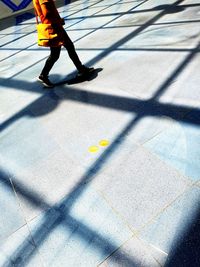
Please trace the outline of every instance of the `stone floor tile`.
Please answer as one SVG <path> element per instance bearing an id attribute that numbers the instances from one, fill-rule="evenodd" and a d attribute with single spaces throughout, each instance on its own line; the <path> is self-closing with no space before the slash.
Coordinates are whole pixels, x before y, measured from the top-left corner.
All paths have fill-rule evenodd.
<path id="1" fill-rule="evenodd" d="M 99 190 L 100 190 L 109 202 L 126 220 L 132 228 L 138 230 L 143 226 L 164 208 L 177 198 L 191 183 L 173 169 L 169 167 L 158 158 L 151 154 L 143 148 L 141 148 L 127 154 L 120 158 L 120 157 L 103 171 L 96 180 L 97 182 L 93 185 Z M 101 175 L 105 175 L 104 178 L 101 179 Z"/>
<path id="2" fill-rule="evenodd" d="M 198 225 L 198 220 L 200 197 L 200 189 L 197 187 L 193 187 L 188 190 L 182 195 L 173 203 L 166 209 L 163 212 L 141 231 L 141 236 L 145 241 L 167 253 L 170 257 L 177 248 L 187 242 L 186 241 L 185 237 L 191 230 L 196 225 Z M 196 247 L 198 251 L 199 242 L 198 239 L 199 233 L 194 231 L 195 236 L 191 235 L 191 239 L 188 243 L 188 252 L 190 253 Z"/>
<path id="3" fill-rule="evenodd" d="M 38 217 L 33 221 L 28 223 L 30 227 L 33 238 L 42 256 L 44 262 L 49 266 L 50 263 L 56 266 L 62 265 L 73 266 L 95 266 L 102 261 L 125 242 L 133 234 L 124 223 L 112 210 L 101 196 L 89 188 L 82 188 L 83 192 L 75 192 L 68 198 L 66 197 L 62 202 L 57 205 L 57 208 L 52 209 Z"/>
<path id="4" fill-rule="evenodd" d="M 25 224 L 25 221 L 23 217 L 22 211 L 19 204 L 18 200 L 14 191 L 8 175 L 2 171 L 0 171 L 0 211 L 1 209 L 0 216 L 0 244 L 1 246 L 4 242 L 6 238 L 7 238 Z"/>
<path id="5" fill-rule="evenodd" d="M 40 267 L 44 267 L 44 265 L 42 264 L 40 256 L 34 244 L 28 228 L 27 224 L 8 237 L 1 246 L 0 251 L 0 265 L 6 267 L 23 266 L 36 267 L 36 266 Z"/>
<path id="6" fill-rule="evenodd" d="M 200 132 L 198 125 L 200 119 L 194 116 L 195 112 L 185 115 L 184 119 L 192 122 L 188 124 L 174 121 L 173 120 L 170 127 L 161 133 L 145 144 L 146 149 L 147 148 L 159 156 L 163 160 L 168 163 L 175 168 L 181 173 L 190 179 L 197 182 L 200 178 L 200 155 L 199 150 L 200 144 L 199 140 Z"/>

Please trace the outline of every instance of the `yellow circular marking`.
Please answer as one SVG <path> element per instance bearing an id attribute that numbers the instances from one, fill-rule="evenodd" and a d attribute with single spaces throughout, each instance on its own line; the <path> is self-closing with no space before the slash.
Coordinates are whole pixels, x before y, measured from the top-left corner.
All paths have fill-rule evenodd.
<path id="1" fill-rule="evenodd" d="M 109 141 L 107 140 L 101 140 L 99 143 L 99 145 L 104 147 L 109 145 Z"/>
<path id="2" fill-rule="evenodd" d="M 96 146 L 93 146 L 89 147 L 88 151 L 89 149 L 89 152 L 94 153 L 98 151 L 100 149 Z"/>

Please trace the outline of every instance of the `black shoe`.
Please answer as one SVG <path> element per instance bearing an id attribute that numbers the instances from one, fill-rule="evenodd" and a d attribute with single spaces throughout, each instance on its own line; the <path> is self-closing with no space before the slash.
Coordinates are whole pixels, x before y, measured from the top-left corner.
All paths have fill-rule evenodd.
<path id="1" fill-rule="evenodd" d="M 90 68 L 83 65 L 82 67 L 78 72 L 77 76 L 79 77 L 87 75 L 91 73 L 94 69 L 93 67 Z"/>
<path id="2" fill-rule="evenodd" d="M 53 88 L 54 86 L 53 82 L 52 84 L 51 82 L 48 77 L 49 76 L 45 76 L 41 75 L 37 78 L 38 81 L 42 83 L 45 87 L 49 88 Z"/>

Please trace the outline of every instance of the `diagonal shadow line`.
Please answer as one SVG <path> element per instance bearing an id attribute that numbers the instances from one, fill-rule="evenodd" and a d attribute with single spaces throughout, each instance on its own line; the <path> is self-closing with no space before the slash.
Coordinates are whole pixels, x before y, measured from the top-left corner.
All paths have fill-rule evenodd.
<path id="1" fill-rule="evenodd" d="M 138 33 L 132 32 L 134 33 L 133 36 L 128 35 L 126 39 L 126 37 L 121 39 L 120 41 L 116 43 L 104 52 L 99 55 L 100 56 L 95 57 L 92 61 L 93 62 L 100 60 L 102 56 L 104 57 L 110 53 L 111 53 L 113 49 L 117 47 L 136 35 Z M 138 4 L 138 5 L 133 7 L 132 9 L 136 8 L 146 2 L 150 0 L 144 0 L 143 2 Z M 113 20 L 100 27 L 100 28 L 103 27 L 108 24 L 117 19 L 119 18 L 114 18 Z M 10 77 L 12 78 L 18 75 L 23 72 L 23 70 Z M 92 33 L 92 32 L 88 34 L 87 34 L 77 40 L 80 40 L 84 38 L 88 35 Z M 144 29 L 146 28 L 149 26 L 147 21 L 147 23 L 144 25 Z M 180 0 L 176 2 L 181 2 L 185 0 Z M 33 65 L 32 63 L 32 66 L 36 64 L 35 62 Z M 142 28 L 140 32 L 139 30 L 140 33 L 143 29 Z M 39 63 L 42 59 L 38 61 Z M 163 16 L 165 14 L 164 12 Z M 45 56 L 44 60 L 46 58 Z M 30 65 L 29 68 L 31 67 Z"/>
<path id="2" fill-rule="evenodd" d="M 200 49 L 199 49 L 195 48 L 193 49 L 193 48 L 159 48 L 161 47 L 155 48 L 151 47 L 153 48 L 144 47 L 142 48 L 136 47 L 132 48 L 118 48 L 115 50 L 113 51 L 136 51 L 153 52 L 185 52 L 191 52 L 196 49 L 196 53 L 199 53 L 200 51 Z M 101 51 L 107 49 L 103 47 L 99 47 L 101 48 L 77 48 L 76 51 Z M 42 52 L 45 50 L 36 48 L 37 49 L 32 48 L 34 49 L 28 49 L 28 51 L 35 51 Z M 9 47 L 9 50 L 18 51 L 19 49 L 12 48 L 10 49 Z M 0 50 L 4 51 L 8 51 L 8 49 L 0 49 Z M 5 58 L 8 59 L 9 57 Z M 15 88 L 18 89 L 20 88 Z M 23 88 L 22 90 L 24 90 Z"/>
<path id="3" fill-rule="evenodd" d="M 148 21 L 141 27 L 135 30 L 134 31 L 118 41 L 103 52 L 98 55 L 88 62 L 89 65 L 93 65 L 109 54 L 118 47 L 122 45 L 128 41 L 141 32 L 148 27 L 148 26 L 156 21 L 166 14 L 165 11 L 162 11 L 156 16 Z M 177 0 L 173 5 L 173 6 L 177 6 L 180 3 L 184 1 L 185 0 Z M 136 8 L 144 3 L 148 1 L 149 0 L 145 0 L 137 6 L 133 8 Z M 16 76 L 22 72 L 21 70 L 20 72 L 19 72 L 11 77 L 12 78 Z M 111 21 L 100 27 L 103 27 L 113 21 L 112 19 Z M 87 36 L 89 34 L 85 34 L 84 37 L 80 38 L 79 39 L 79 40 L 83 38 Z M 38 63 L 43 60 L 42 59 L 37 62 Z M 114 20 L 117 19 L 116 17 Z M 35 62 L 34 66 L 36 64 Z M 30 66 L 29 67 L 30 69 Z"/>
<path id="4" fill-rule="evenodd" d="M 15 177 L 14 179 L 14 174 L 6 173 L 2 170 L 0 168 L 0 181 L 4 183 L 2 184 L 12 193 L 14 188 L 15 193 L 20 195 L 26 200 L 33 206 L 39 208 L 43 208 L 46 210 L 50 209 L 52 207 L 36 192 L 34 192 L 27 187 L 18 180 L 17 181 Z"/>
<path id="5" fill-rule="evenodd" d="M 80 190 L 80 184 L 77 192 L 76 189 L 73 191 L 79 194 L 79 196 L 82 190 Z M 17 258 L 15 259 L 18 259 L 18 255 L 23 255 L 22 254 L 23 251 L 24 250 L 20 249 L 20 253 L 18 254 L 17 253 Z M 85 181 L 85 182 L 89 182 L 91 178 L 91 176 L 87 177 L 84 178 L 88 178 Z M 45 233 L 44 237 L 42 238 L 42 242 L 44 242 L 44 238 L 45 240 L 47 234 L 48 234 L 50 233 Z M 28 259 L 25 260 L 29 261 L 27 260 L 31 258 L 29 257 L 34 254 L 33 253 L 29 254 L 31 253 L 28 254 Z M 27 253 L 23 253 L 24 254 L 28 253 L 27 252 L 27 246 L 25 246 L 25 252 Z M 72 225 L 74 226 L 75 220 L 74 222 L 74 217 L 73 219 L 72 217 L 73 221 Z M 103 240 L 104 247 L 105 249 L 105 241 Z M 55 228 L 54 227 L 49 230 L 51 231 Z M 81 238 L 83 238 L 83 236 L 85 235 L 81 234 Z M 67 222 L 67 227 L 69 227 L 69 225 Z M 86 232 L 88 232 L 88 230 L 86 227 Z M 41 232 L 37 233 L 41 235 Z M 53 217 L 50 217 L 50 221 L 52 218 Z M 57 222 L 55 226 L 56 228 L 57 224 Z M 131 264 L 133 264 L 132 260 L 131 263 Z M 59 223 L 60 225 L 60 221 L 59 219 Z M 81 227 L 81 229 L 83 228 L 85 227 Z M 67 199 L 69 197 L 68 195 Z M 111 249 L 113 249 L 112 246 Z M 90 228 L 89 231 L 91 230 Z M 45 223 L 44 225 L 46 225 Z M 132 266 L 134 265 L 132 265 L 130 265 Z M 98 169 L 97 170 L 98 172 Z M 93 174 L 92 175 L 93 177 Z M 109 245 L 110 247 L 110 244 Z M 99 249 L 99 246 L 98 247 Z"/>
<path id="6" fill-rule="evenodd" d="M 92 30 L 90 30 L 92 31 L 88 33 L 77 39 L 76 41 L 78 41 L 84 38 L 100 29 L 101 29 L 106 26 L 118 19 L 124 15 L 123 13 L 122 15 L 120 15 L 112 19 L 99 27 Z M 150 1 L 148 0 L 143 0 L 142 2 L 137 5 L 133 7 L 129 10 L 127 12 L 133 11 L 132 10 L 137 8 L 146 2 Z M 110 7 L 111 6 L 113 6 L 117 3 L 113 3 L 115 4 L 112 4 L 104 9 L 103 10 L 104 10 Z M 102 10 L 100 11 L 98 11 L 95 13 L 93 14 L 96 14 L 100 12 L 102 12 Z M 72 25 L 74 26 L 76 24 L 80 23 L 78 22 L 74 24 Z M 82 21 L 85 20 L 83 17 Z"/>
<path id="7" fill-rule="evenodd" d="M 36 45 L 35 41 L 34 43 L 22 49 L 17 49 L 16 48 L 17 52 L 13 54 L 8 56 L 9 57 L 4 58 L 1 60 L 0 61 L 1 62 L 6 60 L 14 56 L 15 56 L 20 53 Z M 13 40 L 3 44 L 3 45 L 0 46 L 0 51 L 5 49 L 2 50 L 3 47 L 14 42 L 34 33 L 36 33 L 36 28 L 35 30 L 23 35 L 23 36 L 18 37 Z M 70 25 L 70 26 L 64 28 L 68 30 L 68 28 L 72 27 L 77 24 L 83 21 L 81 20 L 82 21 L 75 22 L 75 23 Z M 15 49 L 6 49 L 7 50 L 11 51 Z M 38 49 L 34 49 L 37 50 L 38 52 Z M 46 58 L 45 56 L 44 60 Z M 27 26 L 26 28 L 28 28 Z M 44 48 L 43 49 L 44 51 Z"/>
<path id="8" fill-rule="evenodd" d="M 114 50 L 130 40 L 143 31 L 158 20 L 165 15 L 166 15 L 166 13 L 165 11 L 161 11 L 161 12 L 149 20 L 144 24 L 140 27 L 136 29 L 129 34 L 124 37 L 118 41 L 114 44 L 112 45 L 105 51 L 101 53 L 92 59 L 88 61 L 89 66 L 90 65 L 93 65 L 99 61 L 101 60 L 108 55 Z M 178 0 L 173 4 L 171 5 L 176 6 L 186 0 Z"/>
<path id="9" fill-rule="evenodd" d="M 88 99 L 88 94 L 90 97 L 90 103 L 93 97 L 92 103 L 96 105 L 102 105 L 111 108 L 120 109 L 126 111 L 138 112 L 138 110 L 134 110 L 133 106 L 140 101 L 138 100 L 131 100 L 129 105 L 129 100 L 121 98 L 117 99 L 113 96 L 109 97 L 107 94 L 106 97 L 107 101 L 105 101 L 105 95 L 100 94 L 88 93 L 89 92 L 79 90 L 79 91 L 76 90 L 80 96 L 81 93 L 85 97 L 79 100 L 85 102 L 85 99 Z M 151 101 L 141 101 L 146 107 L 151 105 L 151 110 L 149 106 L 149 108 L 151 115 L 159 114 L 171 116 L 173 118 L 177 120 L 176 115 L 178 111 L 184 114 L 194 110 L 197 112 L 200 110 L 187 107 L 182 107 L 176 108 L 176 113 L 173 105 L 168 105 L 157 103 L 157 105 L 160 111 L 156 113 L 154 106 Z M 156 93 L 152 98 L 153 101 L 161 95 L 178 75 L 179 75 L 188 63 L 192 60 L 199 49 L 200 43 L 199 43 L 196 48 L 192 50 L 192 51 L 179 65 L 176 69 L 170 76 L 161 86 Z M 30 105 L 22 110 L 6 121 L 0 125 L 0 131 L 2 131 L 12 123 L 23 116 L 29 113 L 28 109 L 31 109 L 31 106 L 34 106 L 38 99 Z M 69 88 L 67 93 L 71 93 L 67 97 L 68 99 L 78 101 L 78 97 L 74 90 Z M 54 94 L 54 100 L 58 101 L 51 107 L 50 108 L 51 110 L 56 107 L 58 103 L 59 97 Z M 183 121 L 190 123 L 196 123 L 188 118 L 182 118 L 182 122 Z M 16 86 L 15 80 L 11 80 L 11 83 Z M 27 84 L 28 83 L 24 82 L 24 88 L 27 88 Z M 6 83 L 7 86 L 11 86 L 12 84 Z M 20 89 L 22 88 L 22 84 L 20 82 Z M 49 94 L 50 97 L 53 97 L 53 94 Z M 126 105 L 123 104 L 124 100 L 126 101 Z M 171 113 L 170 110 L 175 111 Z M 55 95 L 57 98 L 55 100 Z M 113 103 L 113 98 L 115 100 Z M 125 105 L 125 110 L 123 109 Z M 39 98 L 42 99 L 43 97 Z M 113 104 L 111 104 L 114 103 L 114 107 Z M 49 113 L 49 108 L 48 110 Z M 161 112 L 162 109 L 162 114 Z"/>
<path id="10" fill-rule="evenodd" d="M 74 43 L 82 39 L 95 32 L 103 27 L 105 27 L 105 26 L 119 18 L 121 16 L 117 17 L 110 21 L 102 25 L 102 26 L 95 29 L 89 33 L 88 33 L 74 41 Z M 131 7 L 131 10 L 134 9 L 138 7 L 149 0 L 144 0 L 143 2 L 138 4 L 138 5 L 133 7 L 132 9 Z M 21 52 L 22 51 L 26 50 L 28 48 L 26 48 L 22 50 L 17 52 L 12 55 L 13 56 Z M 74 24 L 69 26 L 67 29 L 81 22 L 81 21 L 75 23 Z M 21 73 L 23 71 L 21 71 L 19 72 L 13 76 L 11 77 L 14 77 Z M 45 59 L 47 57 L 43 57 L 45 58 L 39 60 L 37 63 L 38 63 Z M 30 48 L 30 47 L 35 45 L 35 43 L 27 47 L 29 48 Z M 100 3 L 98 2 L 94 4 Z M 3 58 L 2 62 L 4 60 Z M 34 66 L 36 64 L 35 62 Z M 9 58 L 11 57 L 10 55 Z M 30 66 L 29 67 L 30 69 Z"/>
<path id="11" fill-rule="evenodd" d="M 1 25 L 0 31 L 1 30 L 2 30 L 6 28 L 7 28 L 7 23 L 9 27 L 14 25 L 13 24 L 12 19 L 16 17 L 16 15 L 14 15 L 7 18 L 0 19 Z M 99 3 L 103 0 L 99 0 L 98 2 L 94 3 L 93 2 L 90 6 L 89 4 L 88 6 L 81 9 L 79 9 L 73 12 L 73 13 L 67 16 L 71 17 L 70 16 L 80 12 L 80 11 L 84 11 L 84 10 L 97 4 L 98 3 Z M 62 5 L 63 7 L 63 2 L 62 0 L 58 0 L 56 1 L 56 5 L 59 9 Z M 33 14 L 34 14 L 34 10 L 32 9 L 30 9 L 29 12 Z M 21 15 L 24 13 L 26 13 L 26 11 L 22 12 L 20 12 L 20 16 Z M 66 6 L 71 3 L 67 3 L 69 4 L 65 4 L 65 6 Z M 26 23 L 23 23 L 23 25 L 26 25 Z M 5 25 L 5 27 L 2 27 L 2 25 Z M 17 16 L 19 15 L 18 13 Z M 4 22 L 6 23 L 3 23 Z"/>
<path id="12" fill-rule="evenodd" d="M 185 52 L 191 52 L 195 50 L 196 50 L 195 53 L 199 53 L 200 51 L 200 49 L 196 48 L 159 48 L 150 48 L 146 47 L 142 48 L 135 47 L 133 48 L 118 48 L 115 50 L 113 51 L 133 51 L 156 52 Z M 103 50 L 106 48 L 78 48 L 77 51 L 96 51 Z"/>
<path id="13" fill-rule="evenodd" d="M 198 19 L 194 20 L 184 20 L 180 21 L 182 20 L 178 21 L 164 22 L 156 23 L 153 25 L 166 25 L 175 24 L 173 25 L 178 24 L 182 24 L 195 23 L 199 23 L 200 21 L 200 20 L 196 20 Z"/>
<path id="14" fill-rule="evenodd" d="M 196 20 L 198 19 L 194 20 L 185 20 L 175 21 L 159 22 L 153 23 L 152 26 L 157 26 L 172 25 L 174 26 L 178 24 L 178 25 L 181 24 L 198 23 L 200 22 L 200 20 Z M 143 24 L 135 22 L 135 23 L 131 25 L 131 24 L 124 25 L 110 26 L 106 26 L 105 31 L 106 29 L 121 28 L 126 28 L 137 27 L 137 26 L 141 27 Z M 87 27 L 89 28 L 79 29 L 77 30 L 81 31 L 88 30 L 92 30 L 95 28 L 91 27 Z M 67 31 L 76 31 L 76 29 L 70 29 Z"/>
<path id="15" fill-rule="evenodd" d="M 95 163 L 87 172 L 82 178 L 80 183 L 71 191 L 71 193 L 66 196 L 66 202 L 67 200 L 69 206 L 73 205 L 74 201 L 74 195 L 76 200 L 77 200 L 77 195 L 79 196 L 83 193 L 85 188 L 90 181 L 95 178 L 95 174 L 101 169 L 102 165 L 106 162 L 109 157 L 117 148 L 123 141 L 123 140 L 128 133 L 136 123 L 136 122 L 140 120 L 140 118 L 144 116 L 142 115 L 143 116 L 138 116 L 135 118 L 133 120 L 116 139 L 113 143 L 109 150 L 107 150 L 105 154 L 100 158 Z M 133 103 L 131 102 L 128 106 L 126 101 L 126 105 L 132 112 Z M 44 240 L 47 236 L 50 233 L 45 233 L 41 241 L 44 242 Z M 104 99 L 100 99 L 100 103 L 105 103 Z M 16 254 L 18 255 L 22 255 L 21 253 L 23 252 L 20 248 L 20 253 Z M 41 234 L 41 230 L 44 228 L 39 229 L 38 235 L 39 234 Z M 63 205 L 63 201 L 59 206 L 60 209 Z M 96 95 L 95 93 L 93 99 L 97 99 Z M 106 103 L 110 103 L 111 98 L 110 100 Z M 87 100 L 84 95 L 83 98 Z M 148 101 L 146 101 L 145 105 L 146 105 Z M 69 203 L 69 200 L 71 200 L 71 203 Z M 27 249 L 26 245 L 24 249 Z M 95 105 L 98 103 L 94 103 Z M 77 100 L 77 98 L 74 99 Z M 43 224 L 46 225 L 46 223 Z M 160 112 L 160 107 L 159 110 Z"/>
<path id="16" fill-rule="evenodd" d="M 30 35 L 36 32 L 36 30 L 29 32 L 25 34 L 22 36 L 20 36 L 12 40 L 7 42 L 2 45 L 0 45 L 0 51 L 2 47 L 3 48 L 5 46 L 10 44 L 23 38 L 28 36 L 29 35 Z"/>
<path id="17" fill-rule="evenodd" d="M 113 146 L 114 144 L 119 145 L 123 139 L 124 137 L 123 133 L 126 135 L 133 127 L 137 122 L 140 118 L 138 115 L 137 117 L 133 119 L 131 123 L 129 123 L 122 133 L 118 136 L 111 146 L 102 156 L 98 161 L 99 164 L 94 165 L 94 167 L 92 166 L 87 173 L 89 174 L 82 179 L 83 185 L 82 183 L 76 186 L 67 197 L 68 200 L 70 196 L 74 196 L 74 193 L 78 193 L 79 198 L 81 193 L 82 195 L 83 190 L 81 190 L 80 185 L 86 186 L 85 184 L 89 182 L 96 172 L 98 172 L 99 168 L 102 168 L 96 166 L 101 166 L 104 161 L 106 160 L 110 153 L 114 153 L 112 151 L 114 146 Z M 77 195 L 76 198 L 77 200 Z"/>
<path id="18" fill-rule="evenodd" d="M 119 46 L 133 38 L 134 36 L 141 32 L 145 29 L 151 24 L 153 23 L 166 14 L 165 11 L 163 11 L 160 13 L 152 19 L 151 19 L 141 27 L 131 33 L 117 42 L 113 45 L 111 46 L 105 51 L 101 53 L 97 56 L 91 60 L 87 63 L 92 65 L 100 60 L 106 56 Z M 185 0 L 178 0 L 171 6 L 176 6 L 180 3 L 184 1 Z M 141 3 L 130 10 L 136 8 L 144 3 L 149 0 L 146 0 Z M 108 24 L 117 19 L 118 18 L 114 18 L 114 19 L 102 26 L 100 27 L 103 27 Z M 89 34 L 87 34 L 80 38 L 79 39 L 79 40 L 87 36 Z M 20 72 L 14 75 L 13 77 L 14 77 L 23 71 L 20 71 Z M 39 62 L 42 60 L 38 61 Z"/>
<path id="19" fill-rule="evenodd" d="M 11 43 L 13 43 L 13 41 L 16 41 L 21 39 L 27 36 L 36 32 L 36 30 L 35 30 L 33 31 L 32 31 L 24 35 L 19 37 L 14 40 L 8 42 L 2 45 L 0 45 L 0 51 L 1 49 L 1 48 Z M 99 2 L 92 4 L 87 7 L 82 9 L 82 10 L 77 11 L 73 13 L 68 16 L 69 17 L 77 13 L 86 9 L 95 5 L 100 2 L 102 1 L 100 0 Z M 73 24 L 68 27 L 71 27 L 77 24 L 78 23 L 80 23 L 83 19 L 81 21 L 77 22 L 76 22 Z M 35 45 L 35 43 L 23 49 L 22 50 L 22 51 L 30 47 Z M 24 27 L 27 28 L 29 27 Z M 20 50 L 19 52 L 21 52 Z"/>
<path id="20" fill-rule="evenodd" d="M 36 252 L 36 247 L 41 246 L 51 232 L 62 223 L 68 229 L 72 229 L 74 232 L 74 226 L 79 225 L 79 233 L 77 233 L 78 237 L 87 242 L 91 242 L 91 236 L 97 239 L 97 243 L 92 245 L 100 252 L 109 256 L 108 253 L 112 253 L 118 249 L 118 245 L 114 244 L 101 235 L 87 226 L 73 218 L 69 213 L 71 208 L 73 204 L 77 199 L 84 191 L 90 181 L 94 179 L 95 173 L 98 172 L 102 165 L 113 152 L 121 143 L 125 134 L 127 134 L 140 118 L 139 119 L 139 115 L 135 120 L 135 117 L 132 121 L 116 139 L 111 146 L 92 166 L 82 178 L 81 176 L 81 182 L 73 189 L 71 193 L 64 198 L 59 204 L 52 207 L 50 211 L 46 213 L 43 223 L 35 230 L 37 231 L 31 233 L 31 236 L 34 242 L 36 242 L 34 249 L 31 243 L 28 246 L 26 242 L 24 242 L 15 255 L 13 260 L 11 264 L 6 267 L 11 267 L 13 263 L 19 262 L 19 260 L 24 254 L 26 258 L 23 259 L 23 264 L 28 263 L 30 259 Z M 132 258 L 122 252 L 118 252 L 123 256 L 123 259 L 125 259 L 134 266 L 135 265 Z M 31 196 L 31 202 L 34 202 L 35 205 L 40 204 L 44 204 L 44 201 L 39 200 L 39 202 Z M 55 213 L 52 214 L 52 209 L 56 211 L 57 215 L 55 217 Z M 24 188 L 22 193 L 26 198 L 28 194 L 24 194 Z M 17 188 L 21 190 L 21 185 Z M 14 187 L 16 183 L 12 182 Z M 8 186 L 8 181 L 5 185 Z M 5 180 L 6 178 L 2 179 Z"/>
<path id="21" fill-rule="evenodd" d="M 185 114 L 192 111 L 199 113 L 199 109 L 181 105 L 177 106 L 172 104 L 159 103 L 156 99 L 158 97 L 164 92 L 178 75 L 182 72 L 186 65 L 192 60 L 199 49 L 200 43 L 192 51 L 179 65 L 169 77 L 161 86 L 157 91 L 157 93 L 151 99 L 146 101 L 132 98 L 120 97 L 112 95 L 96 93 L 86 91 L 79 89 L 74 90 L 67 86 L 66 96 L 59 97 L 54 91 L 50 91 L 34 101 L 26 107 L 4 122 L 0 126 L 0 131 L 2 131 L 7 127 L 18 119 L 24 116 L 34 116 L 30 112 L 31 109 L 38 105 L 42 102 L 44 98 L 48 97 L 52 100 L 43 112 L 47 113 L 55 109 L 59 103 L 62 99 L 74 101 L 79 102 L 83 102 L 98 106 L 102 106 L 108 108 L 120 110 L 128 112 L 136 112 L 138 115 L 141 112 L 138 106 L 145 105 L 148 111 L 146 114 L 142 111 L 145 116 L 149 115 L 154 116 L 168 116 L 174 119 L 182 121 L 189 123 L 198 124 L 198 122 L 191 121 L 189 118 L 177 118 L 177 114 Z M 36 92 L 36 88 L 32 83 L 13 79 L 9 80 L 0 78 L 0 83 L 5 87 L 13 87 L 17 89 L 24 90 L 28 88 L 34 92 Z"/>
<path id="22" fill-rule="evenodd" d="M 118 245 L 113 242 L 109 241 L 106 237 L 97 232 L 78 220 L 72 217 L 68 212 L 69 199 L 68 198 L 60 203 L 59 205 L 51 206 L 45 201 L 36 193 L 31 191 L 23 185 L 18 181 L 12 177 L 7 177 L 9 176 L 0 169 L 0 179 L 9 191 L 14 191 L 19 194 L 33 205 L 37 207 L 42 207 L 46 209 L 44 217 L 43 222 L 35 231 L 32 231 L 31 236 L 33 244 L 31 243 L 25 243 L 20 246 L 20 254 L 18 251 L 12 258 L 12 262 L 7 267 L 17 263 L 21 263 L 23 267 L 36 252 L 36 247 L 40 246 L 46 239 L 51 232 L 57 227 L 61 224 L 71 231 L 70 237 L 67 239 L 69 240 L 71 236 L 76 236 L 82 240 L 89 245 L 92 241 L 92 247 L 96 250 L 103 255 L 108 256 L 112 253 L 118 249 Z M 134 260 L 129 255 L 122 251 L 117 254 L 123 256 L 123 258 L 133 266 L 134 266 Z M 19 262 L 23 257 L 23 263 Z"/>
<path id="23" fill-rule="evenodd" d="M 197 45 L 186 57 L 179 65 L 173 73 L 174 74 L 170 75 L 168 79 L 161 85 L 160 89 L 156 91 L 156 92 L 152 98 L 153 99 L 157 99 L 161 96 L 168 86 L 172 83 L 175 78 L 175 77 L 179 76 L 179 75 L 183 70 L 188 63 L 192 61 L 199 51 L 200 47 L 200 41 Z"/>
<path id="24" fill-rule="evenodd" d="M 130 11 L 118 12 L 107 14 L 102 14 L 98 15 L 94 14 L 92 17 L 93 18 L 105 17 L 110 16 L 117 16 L 121 14 L 121 15 L 134 14 L 146 13 L 150 12 L 159 11 L 155 8 L 150 8 L 152 9 L 147 9 L 131 11 L 130 9 Z M 200 5 L 200 4 L 186 4 L 179 6 L 184 9 L 187 8 L 195 7 L 199 7 Z M 92 16 L 82 16 L 80 17 L 76 17 L 76 19 L 80 19 L 84 18 L 85 19 L 89 19 L 87 18 L 91 19 L 91 17 Z M 167 7 L 165 10 L 163 7 L 163 11 L 166 13 L 168 13 Z M 73 19 L 75 18 L 70 18 Z"/>

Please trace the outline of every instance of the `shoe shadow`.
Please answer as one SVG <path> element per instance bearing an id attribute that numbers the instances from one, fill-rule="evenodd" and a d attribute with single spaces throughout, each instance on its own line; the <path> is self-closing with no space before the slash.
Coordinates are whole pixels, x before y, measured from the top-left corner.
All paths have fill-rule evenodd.
<path id="1" fill-rule="evenodd" d="M 81 76 L 75 76 L 75 74 L 73 74 L 73 73 L 69 75 L 67 79 L 65 79 L 62 81 L 55 83 L 54 82 L 54 86 L 57 86 L 66 84 L 70 85 L 84 82 L 85 81 L 90 81 L 94 79 L 99 75 L 97 74 L 103 70 L 102 68 L 97 68 L 93 70 L 89 73 Z"/>

